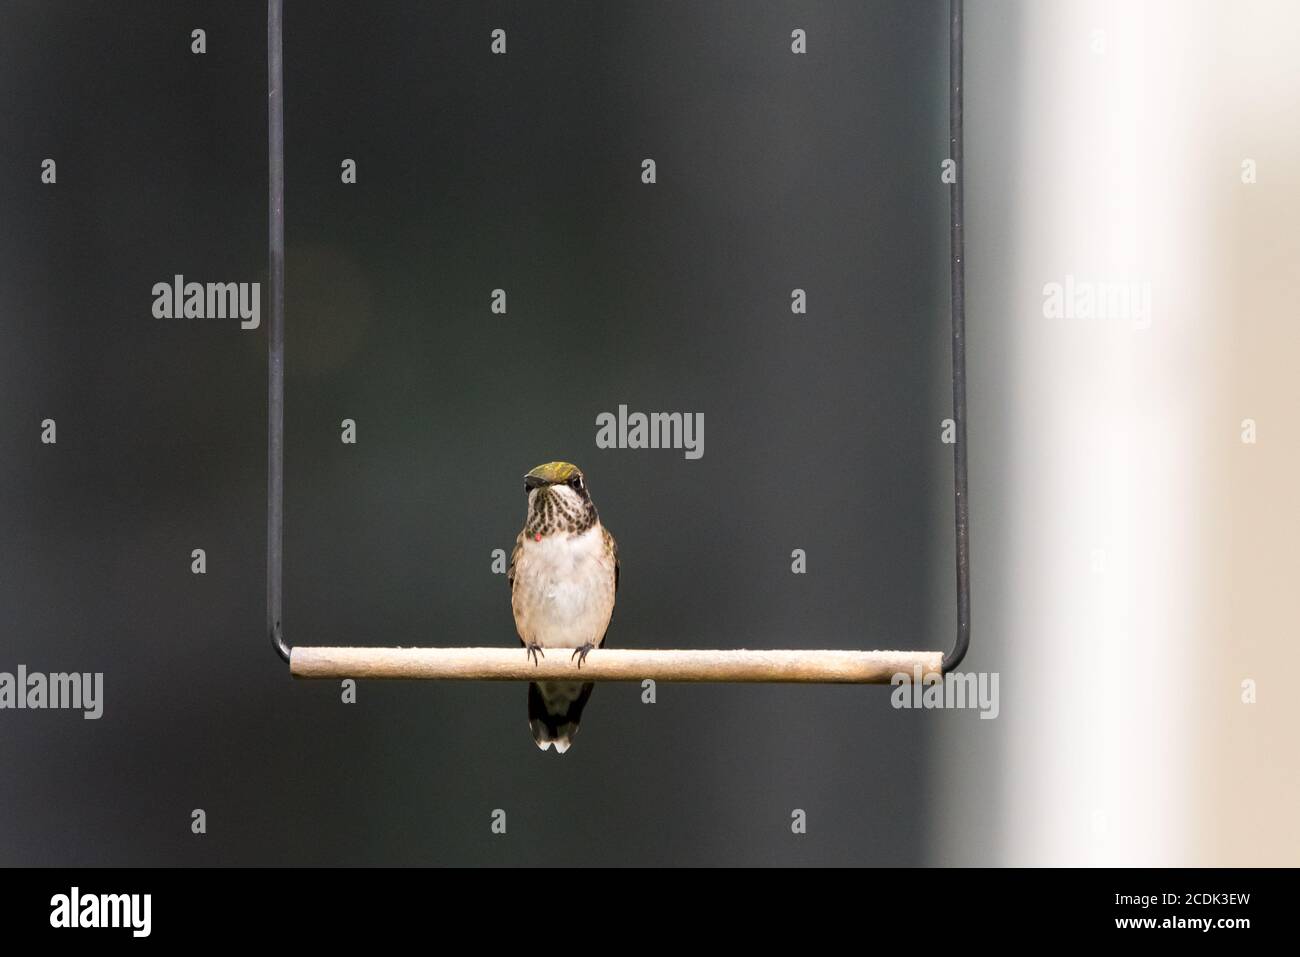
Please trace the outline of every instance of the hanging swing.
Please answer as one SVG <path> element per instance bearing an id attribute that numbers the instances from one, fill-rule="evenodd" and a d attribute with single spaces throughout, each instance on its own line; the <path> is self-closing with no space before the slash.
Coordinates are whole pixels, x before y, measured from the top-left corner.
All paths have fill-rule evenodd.
<path id="1" fill-rule="evenodd" d="M 516 647 L 385 647 L 289 646 L 283 628 L 284 275 L 284 154 L 282 0 L 268 0 L 270 267 L 270 314 L 268 334 L 268 509 L 267 625 L 275 650 L 298 678 L 401 678 L 530 681 L 534 680 L 738 682 L 888 683 L 895 674 L 927 676 L 949 672 L 961 664 L 970 643 L 970 601 L 966 437 L 962 116 L 962 0 L 950 1 L 950 150 L 956 176 L 950 187 L 951 235 L 951 308 L 953 419 L 955 424 L 954 469 L 957 633 L 951 651 L 845 650 L 647 650 L 603 648 L 592 650 L 581 667 L 566 654 L 534 661 Z"/>

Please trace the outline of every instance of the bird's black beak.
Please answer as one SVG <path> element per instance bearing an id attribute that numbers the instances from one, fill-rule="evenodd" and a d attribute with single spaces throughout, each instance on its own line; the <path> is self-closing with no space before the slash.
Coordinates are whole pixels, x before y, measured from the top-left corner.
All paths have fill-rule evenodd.
<path id="1" fill-rule="evenodd" d="M 544 479 L 536 475 L 529 473 L 524 476 L 525 486 L 526 490 L 532 490 L 548 484 Z"/>

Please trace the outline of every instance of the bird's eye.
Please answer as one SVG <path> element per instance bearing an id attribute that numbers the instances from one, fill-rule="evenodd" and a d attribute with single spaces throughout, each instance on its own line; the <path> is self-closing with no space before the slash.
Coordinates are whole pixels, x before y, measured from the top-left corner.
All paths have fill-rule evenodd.
<path id="1" fill-rule="evenodd" d="M 583 480 L 580 476 L 575 475 L 569 482 L 570 487 L 578 492 L 582 492 L 583 488 Z"/>

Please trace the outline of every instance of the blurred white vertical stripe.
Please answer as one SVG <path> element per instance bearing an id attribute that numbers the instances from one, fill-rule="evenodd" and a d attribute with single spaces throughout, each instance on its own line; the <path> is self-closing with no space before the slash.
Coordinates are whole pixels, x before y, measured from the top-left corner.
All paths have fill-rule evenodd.
<path id="1" fill-rule="evenodd" d="M 1238 241 L 1222 234 L 1223 208 L 1254 200 L 1239 181 L 1239 161 L 1263 144 L 1243 134 L 1239 105 L 1272 96 L 1278 108 L 1254 123 L 1292 140 L 1275 162 L 1296 163 L 1297 93 L 1295 54 L 1275 37 L 1296 37 L 1300 8 L 1284 3 L 1099 2 L 969 3 L 967 15 L 967 218 L 975 604 L 971 669 L 1002 672 L 1002 716 L 989 723 L 946 715 L 936 777 L 941 796 L 933 859 L 953 863 L 1179 865 L 1220 860 L 1222 813 L 1239 818 L 1288 814 L 1246 793 L 1207 804 L 1225 761 L 1207 760 L 1204 742 L 1221 736 L 1225 708 L 1240 714 L 1233 660 L 1213 611 L 1229 600 L 1218 535 L 1238 504 L 1216 476 L 1241 453 L 1229 392 L 1234 371 L 1231 347 L 1245 301 L 1232 270 Z M 1044 286 L 1119 283 L 1151 291 L 1150 317 L 1045 317 Z M 1255 308 L 1294 323 L 1295 297 L 1276 292 Z M 1275 607 L 1275 626 L 1294 636 L 1296 625 Z M 1239 754 L 1250 739 L 1231 739 L 1219 746 Z M 1296 768 L 1295 743 L 1280 762 Z"/>

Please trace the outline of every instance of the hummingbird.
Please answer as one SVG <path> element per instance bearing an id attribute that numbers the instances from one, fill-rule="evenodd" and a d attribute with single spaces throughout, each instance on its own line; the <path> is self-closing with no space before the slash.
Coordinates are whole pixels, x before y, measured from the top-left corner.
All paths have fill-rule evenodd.
<path id="1" fill-rule="evenodd" d="M 523 477 L 528 506 L 524 526 L 517 539 L 508 568 L 514 618 L 519 637 L 534 665 L 547 649 L 573 649 L 569 659 L 577 659 L 579 670 L 590 651 L 603 643 L 615 603 L 620 567 L 615 539 L 601 523 L 581 469 L 567 462 L 549 462 L 532 469 Z M 595 683 L 572 681 L 530 682 L 528 690 L 528 724 L 537 746 L 545 752 L 552 744 L 560 754 L 570 747 Z"/>

